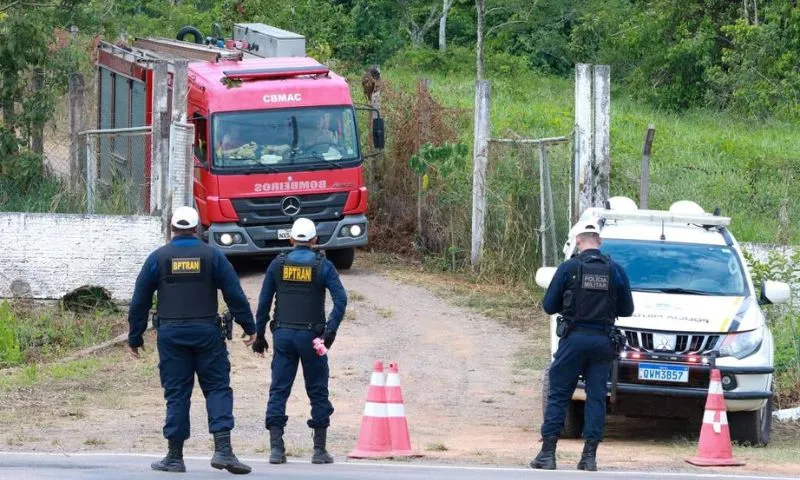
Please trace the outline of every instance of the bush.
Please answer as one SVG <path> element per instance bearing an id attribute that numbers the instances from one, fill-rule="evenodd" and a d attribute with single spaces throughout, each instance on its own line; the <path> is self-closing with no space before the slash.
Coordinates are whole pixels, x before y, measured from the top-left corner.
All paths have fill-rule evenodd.
<path id="1" fill-rule="evenodd" d="M 768 322 L 773 333 L 775 348 L 775 399 L 778 409 L 797 405 L 800 401 L 800 310 L 796 299 L 792 299 L 788 304 L 769 306 L 765 309 Z M 765 262 L 761 262 L 745 251 L 745 256 L 750 267 L 753 282 L 756 289 L 760 288 L 762 281 L 767 280 L 785 281 L 791 285 L 800 285 L 800 250 L 789 259 L 773 250 Z"/>

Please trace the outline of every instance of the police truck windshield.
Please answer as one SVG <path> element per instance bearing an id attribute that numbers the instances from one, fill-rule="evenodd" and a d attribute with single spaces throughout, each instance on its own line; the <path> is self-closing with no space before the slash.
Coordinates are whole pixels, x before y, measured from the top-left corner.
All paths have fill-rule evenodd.
<path id="1" fill-rule="evenodd" d="M 743 270 L 733 249 L 726 246 L 721 246 L 610 239 L 603 239 L 601 251 L 623 267 L 628 275 L 633 291 L 722 296 L 742 296 L 747 294 L 747 286 Z"/>
<path id="2" fill-rule="evenodd" d="M 245 172 L 268 172 L 296 170 L 341 168 L 357 166 L 360 162 L 359 150 L 354 111 L 351 107 L 326 107 L 322 108 L 300 108 L 219 113 L 214 115 L 212 123 L 213 153 L 213 168 L 218 171 L 234 173 Z"/>

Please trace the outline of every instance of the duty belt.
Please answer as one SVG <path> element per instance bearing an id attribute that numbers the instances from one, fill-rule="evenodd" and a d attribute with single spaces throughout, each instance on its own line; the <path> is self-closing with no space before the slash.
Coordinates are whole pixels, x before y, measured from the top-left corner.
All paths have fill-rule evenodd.
<path id="1" fill-rule="evenodd" d="M 300 330 L 316 331 L 320 332 L 324 331 L 325 327 L 325 323 L 298 323 L 278 322 L 276 324 L 276 328 L 286 328 Z"/>
<path id="2" fill-rule="evenodd" d="M 573 328 L 572 331 L 590 335 L 603 336 L 609 336 L 609 327 L 604 326 L 602 330 L 597 329 L 583 326 L 578 324 L 573 324 Z"/>
<path id="3" fill-rule="evenodd" d="M 216 317 L 194 318 L 185 318 L 187 319 L 176 318 L 172 319 L 168 318 L 161 318 L 159 317 L 158 321 L 161 325 L 168 324 L 192 324 L 196 323 L 205 324 L 219 324 L 220 319 Z"/>

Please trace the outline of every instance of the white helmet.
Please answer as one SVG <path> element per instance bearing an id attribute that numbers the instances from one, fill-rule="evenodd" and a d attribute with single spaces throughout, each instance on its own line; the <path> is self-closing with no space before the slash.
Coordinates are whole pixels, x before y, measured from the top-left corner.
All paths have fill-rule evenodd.
<path id="1" fill-rule="evenodd" d="M 315 238 L 317 234 L 314 222 L 310 219 L 301 217 L 295 220 L 292 227 L 290 235 L 292 239 L 302 242 L 308 242 Z"/>
<path id="2" fill-rule="evenodd" d="M 197 227 L 199 220 L 198 212 L 194 208 L 186 206 L 181 206 L 176 209 L 172 215 L 171 224 L 175 229 L 186 230 Z"/>

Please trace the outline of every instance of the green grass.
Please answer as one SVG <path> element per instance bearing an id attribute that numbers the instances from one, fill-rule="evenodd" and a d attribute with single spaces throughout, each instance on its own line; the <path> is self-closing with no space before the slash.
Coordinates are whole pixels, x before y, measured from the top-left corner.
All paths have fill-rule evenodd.
<path id="1" fill-rule="evenodd" d="M 672 202 L 683 199 L 694 200 L 709 212 L 719 205 L 724 215 L 732 216 L 732 231 L 739 241 L 800 243 L 800 170 L 797 148 L 800 143 L 800 130 L 796 125 L 775 121 L 753 122 L 710 111 L 696 111 L 681 115 L 661 112 L 630 100 L 621 88 L 615 88 L 612 94 L 611 148 L 612 166 L 611 195 L 626 195 L 638 201 L 642 142 L 649 123 L 655 124 L 656 132 L 651 161 L 650 208 L 668 208 Z M 570 136 L 574 122 L 574 92 L 573 81 L 527 72 L 493 80 L 491 110 L 492 137 L 507 137 L 513 132 L 524 137 Z M 422 72 L 389 68 L 381 76 L 391 83 L 410 89 L 422 77 L 430 79 L 432 95 L 446 106 L 473 110 L 475 79 L 470 74 Z M 471 113 L 465 113 L 457 122 L 460 140 L 471 147 L 473 134 Z M 779 219 L 783 200 L 787 202 L 788 226 L 782 227 Z M 492 158 L 495 163 L 503 160 Z"/>
<path id="2" fill-rule="evenodd" d="M 0 392 L 36 385 L 42 382 L 51 381 L 83 380 L 92 377 L 103 365 L 100 359 L 93 358 L 87 358 L 61 363 L 39 365 L 37 364 L 27 365 L 21 368 L 10 369 L 0 372 Z"/>
<path id="3" fill-rule="evenodd" d="M 122 314 L 104 311 L 96 311 L 78 315 L 51 307 L 36 307 L 13 305 L 4 300 L 0 305 L 0 362 L 0 368 L 14 366 L 25 365 L 29 368 L 35 368 L 36 362 L 48 362 L 79 349 L 88 347 L 110 339 L 125 330 L 125 320 Z M 28 376 L 35 378 L 36 374 L 33 370 Z"/>

